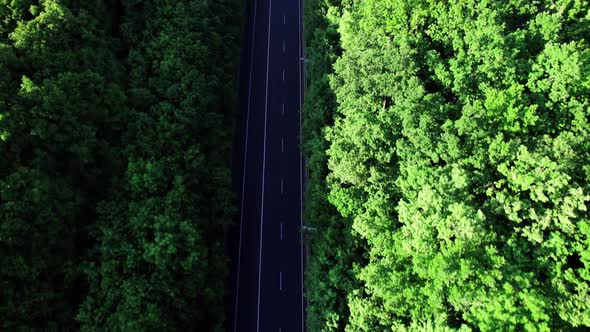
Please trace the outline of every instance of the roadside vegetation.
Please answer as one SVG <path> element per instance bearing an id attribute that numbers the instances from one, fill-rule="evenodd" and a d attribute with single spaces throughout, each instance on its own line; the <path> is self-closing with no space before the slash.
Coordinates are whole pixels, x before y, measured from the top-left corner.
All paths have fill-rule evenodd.
<path id="1" fill-rule="evenodd" d="M 590 2 L 571 0 L 409 1 L 393 0 L 307 0 L 305 11 L 309 85 L 304 108 L 304 148 L 310 169 L 305 216 L 307 224 L 318 229 L 309 238 L 311 254 L 306 277 L 309 331 L 581 331 L 590 327 L 590 123 Z"/>
<path id="2" fill-rule="evenodd" d="M 0 330 L 94 330 L 135 331 L 188 330 L 221 331 L 224 321 L 224 297 L 229 268 L 224 238 L 232 217 L 229 159 L 232 140 L 235 84 L 239 54 L 241 2 L 236 0 L 134 1 L 17 0 L 0 2 L 0 315 Z"/>

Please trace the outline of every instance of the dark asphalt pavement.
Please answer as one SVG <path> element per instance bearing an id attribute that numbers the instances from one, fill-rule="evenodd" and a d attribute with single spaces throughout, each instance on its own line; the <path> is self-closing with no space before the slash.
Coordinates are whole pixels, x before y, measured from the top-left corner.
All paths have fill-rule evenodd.
<path id="1" fill-rule="evenodd" d="M 239 224 L 234 236 L 230 239 L 233 263 L 232 280 L 233 285 L 232 303 L 228 320 L 228 331 L 248 332 L 253 331 L 304 331 L 303 284 L 303 255 L 301 233 L 302 185 L 302 164 L 300 148 L 300 111 L 303 91 L 301 72 L 301 33 L 302 5 L 301 0 L 246 0 L 246 30 L 244 35 L 240 74 L 238 128 L 233 161 L 233 179 L 240 213 Z"/>

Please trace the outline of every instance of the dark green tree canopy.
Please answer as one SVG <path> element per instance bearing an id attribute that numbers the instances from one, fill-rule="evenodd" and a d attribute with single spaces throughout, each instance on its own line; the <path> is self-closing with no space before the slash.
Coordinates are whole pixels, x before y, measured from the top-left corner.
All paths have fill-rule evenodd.
<path id="1" fill-rule="evenodd" d="M 0 0 L 0 265 L 0 330 L 130 330 L 221 330 L 224 322 L 224 298 L 228 268 L 224 238 L 233 215 L 229 168 L 236 66 L 238 62 L 241 5 L 236 0 L 140 1 Z"/>

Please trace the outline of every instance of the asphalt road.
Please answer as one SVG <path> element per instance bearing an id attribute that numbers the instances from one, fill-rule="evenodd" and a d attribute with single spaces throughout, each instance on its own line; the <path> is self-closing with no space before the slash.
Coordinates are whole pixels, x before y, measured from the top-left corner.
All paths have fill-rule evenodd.
<path id="1" fill-rule="evenodd" d="M 235 145 L 233 168 L 234 189 L 237 195 L 240 212 L 239 227 L 231 240 L 233 265 L 232 277 L 233 289 L 232 303 L 228 320 L 229 331 L 277 331 L 284 332 L 304 330 L 302 219 L 302 160 L 300 146 L 301 107 L 303 98 L 301 48 L 302 0 L 246 0 L 246 29 L 243 40 L 239 94 L 239 129 Z"/>

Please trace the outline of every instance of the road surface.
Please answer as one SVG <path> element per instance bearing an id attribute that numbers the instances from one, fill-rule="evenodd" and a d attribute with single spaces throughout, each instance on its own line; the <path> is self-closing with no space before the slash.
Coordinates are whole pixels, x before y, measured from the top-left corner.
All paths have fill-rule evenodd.
<path id="1" fill-rule="evenodd" d="M 304 331 L 303 272 L 303 252 L 301 231 L 302 191 L 302 160 L 300 146 L 301 107 L 303 98 L 301 49 L 302 9 L 301 0 L 246 0 L 246 29 L 243 42 L 239 94 L 239 129 L 235 146 L 233 169 L 234 188 L 238 195 L 239 227 L 234 237 L 232 281 L 233 285 L 232 304 L 228 321 L 228 331 L 241 332 L 277 331 L 281 332 Z"/>

